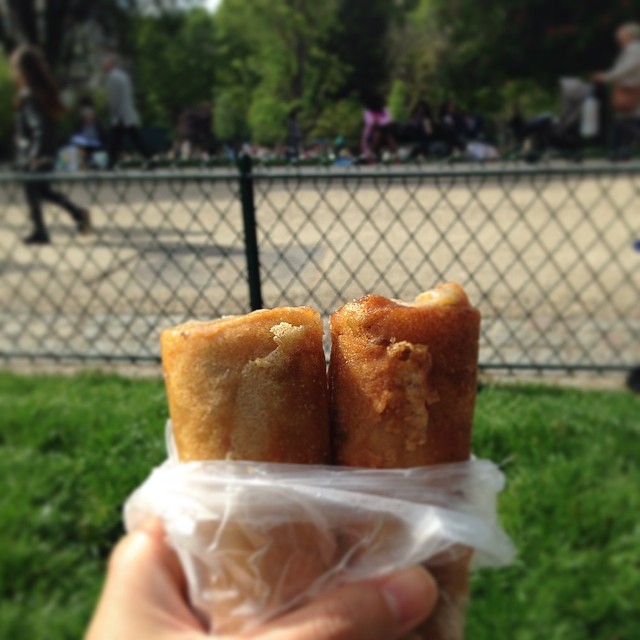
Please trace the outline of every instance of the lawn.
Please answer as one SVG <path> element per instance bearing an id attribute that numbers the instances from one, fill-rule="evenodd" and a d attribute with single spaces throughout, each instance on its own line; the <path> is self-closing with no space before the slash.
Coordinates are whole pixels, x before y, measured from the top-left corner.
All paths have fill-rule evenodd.
<path id="1" fill-rule="evenodd" d="M 484 571 L 475 575 L 467 631 L 468 640 L 631 640 L 638 637 L 640 612 L 640 397 L 623 392 L 596 392 L 540 386 L 486 386 L 479 395 L 474 439 L 475 454 L 502 463 L 509 484 L 500 501 L 501 520 L 520 550 L 516 565 L 506 569 Z M 0 476 L 4 485 L 0 498 L 0 637 L 9 639 L 80 638 L 98 594 L 109 549 L 122 533 L 121 506 L 128 494 L 164 456 L 163 432 L 166 409 L 163 385 L 159 380 L 135 380 L 95 373 L 70 377 L 24 376 L 0 373 Z"/>

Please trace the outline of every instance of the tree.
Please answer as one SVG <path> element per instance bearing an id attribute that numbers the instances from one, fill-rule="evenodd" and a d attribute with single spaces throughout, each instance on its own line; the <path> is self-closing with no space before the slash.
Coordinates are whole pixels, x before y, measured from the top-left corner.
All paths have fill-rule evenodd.
<path id="1" fill-rule="evenodd" d="M 335 97 L 342 98 L 354 93 L 361 101 L 365 101 L 373 95 L 386 95 L 389 89 L 390 62 L 389 57 L 389 31 L 395 11 L 395 4 L 387 0 L 340 0 L 339 5 L 329 41 L 329 45 L 346 69 L 341 85 L 337 91 Z"/>
<path id="2" fill-rule="evenodd" d="M 212 101 L 215 81 L 216 59 L 214 21 L 213 16 L 200 7 L 189 11 L 171 12 L 160 15 L 143 15 L 136 20 L 134 30 L 134 55 L 136 62 L 136 86 L 142 98 L 141 104 L 144 122 L 172 126 L 183 109 Z"/>
<path id="3" fill-rule="evenodd" d="M 342 65 L 333 51 L 326 46 L 329 30 L 335 18 L 337 0 L 328 0 L 320 4 L 315 0 L 226 0 L 216 15 L 218 81 L 216 91 L 216 108 L 233 104 L 243 111 L 244 121 L 253 125 L 253 136 L 258 143 L 284 139 L 286 127 L 286 115 L 293 107 L 300 107 L 302 126 L 308 130 L 325 106 L 329 96 L 343 80 Z M 216 115 L 216 123 L 230 123 L 235 119 Z M 238 132 L 243 127 L 234 127 Z"/>
<path id="4" fill-rule="evenodd" d="M 203 4 L 203 0 L 13 0 L 0 0 L 0 45 L 7 54 L 19 44 L 26 43 L 38 46 L 44 53 L 52 68 L 62 70 L 69 66 L 77 56 L 76 43 L 85 34 L 88 26 L 96 27 L 93 34 L 99 33 L 104 45 L 128 52 L 130 48 L 129 29 L 131 18 L 141 13 L 156 16 L 170 14 Z"/>
<path id="5" fill-rule="evenodd" d="M 5 56 L 0 51 L 0 162 L 9 156 L 11 136 L 11 127 L 13 123 L 13 109 L 14 89 L 8 62 Z"/>
<path id="6" fill-rule="evenodd" d="M 100 25 L 101 30 L 107 35 L 120 34 L 127 15 L 136 9 L 136 0 L 93 0 L 89 3 L 85 0 L 48 0 L 43 3 L 36 0 L 0 0 L 0 43 L 7 53 L 22 42 L 40 47 L 53 68 L 61 68 L 70 64 L 74 58 L 74 42 L 82 28 L 89 23 Z"/>
<path id="7" fill-rule="evenodd" d="M 496 3 L 474 0 L 433 0 L 435 21 L 447 32 L 448 44 L 447 52 L 442 58 L 438 75 L 442 83 L 470 101 L 479 99 L 489 109 L 498 107 L 503 86 L 510 81 L 526 80 L 535 82 L 551 91 L 556 91 L 558 79 L 563 76 L 587 76 L 594 71 L 609 66 L 616 52 L 612 34 L 616 27 L 640 12 L 640 0 L 590 0 L 587 12 L 585 2 L 577 0 L 518 0 Z"/>
<path id="8" fill-rule="evenodd" d="M 390 55 L 392 66 L 391 74 L 394 79 L 392 93 L 397 92 L 399 83 L 403 87 L 406 98 L 405 109 L 410 109 L 421 99 L 428 99 L 434 103 L 438 103 L 444 100 L 449 90 L 442 83 L 441 70 L 447 54 L 452 53 L 446 28 L 437 19 L 433 0 L 423 0 L 407 10 L 402 20 L 397 20 L 392 26 L 390 34 Z"/>

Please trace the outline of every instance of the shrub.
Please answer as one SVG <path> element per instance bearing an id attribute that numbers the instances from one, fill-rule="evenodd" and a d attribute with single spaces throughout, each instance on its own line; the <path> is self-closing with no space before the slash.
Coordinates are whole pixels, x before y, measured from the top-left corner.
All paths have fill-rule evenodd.
<path id="1" fill-rule="evenodd" d="M 5 56 L 0 51 L 0 161 L 8 158 L 11 152 L 12 143 L 11 142 L 12 137 L 14 112 L 13 111 L 14 91 L 9 64 Z"/>
<path id="2" fill-rule="evenodd" d="M 241 140 L 248 137 L 247 116 L 247 96 L 242 88 L 231 88 L 220 93 L 215 101 L 213 123 L 214 121 L 214 131 L 217 138 L 224 142 L 229 142 Z"/>
<path id="3" fill-rule="evenodd" d="M 332 140 L 339 136 L 343 136 L 350 144 L 358 140 L 362 131 L 363 124 L 362 107 L 358 100 L 353 97 L 341 100 L 326 107 L 317 119 L 310 133 L 312 137 L 317 137 Z"/>
<path id="4" fill-rule="evenodd" d="M 289 106 L 285 103 L 274 96 L 262 94 L 258 94 L 253 100 L 250 107 L 248 119 L 253 141 L 258 144 L 269 145 L 282 143 L 286 140 L 287 124 L 287 120 L 289 112 Z"/>

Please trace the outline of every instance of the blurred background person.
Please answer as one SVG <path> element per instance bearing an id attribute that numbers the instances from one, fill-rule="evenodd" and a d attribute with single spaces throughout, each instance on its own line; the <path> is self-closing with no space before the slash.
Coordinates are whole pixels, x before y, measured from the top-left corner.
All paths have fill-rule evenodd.
<path id="1" fill-rule="evenodd" d="M 126 135 L 137 150 L 144 158 L 149 167 L 150 154 L 141 136 L 139 126 L 139 117 L 134 103 L 133 88 L 131 81 L 127 73 L 119 67 L 117 55 L 111 53 L 103 60 L 103 69 L 106 75 L 106 89 L 111 121 L 110 124 L 108 156 L 109 154 L 108 168 L 112 169 L 118 160 L 122 149 L 123 137 Z"/>
<path id="2" fill-rule="evenodd" d="M 298 120 L 298 116 L 301 108 L 297 106 L 290 110 L 286 123 L 287 131 L 286 153 L 286 157 L 289 162 L 297 162 L 300 158 L 302 146 L 302 132 Z"/>
<path id="3" fill-rule="evenodd" d="M 93 102 L 90 97 L 84 97 L 80 104 L 80 113 L 79 121 L 76 127 L 76 131 L 71 139 L 71 143 L 79 149 L 82 155 L 81 165 L 92 165 L 92 156 L 94 152 L 101 150 L 104 146 L 105 137 L 104 132 L 97 117 Z"/>
<path id="4" fill-rule="evenodd" d="M 443 141 L 447 147 L 447 153 L 451 153 L 455 151 L 462 152 L 465 150 L 466 140 L 466 122 L 464 114 L 460 110 L 454 99 L 448 99 L 441 104 L 439 112 L 439 119 L 437 129 L 437 137 Z"/>
<path id="5" fill-rule="evenodd" d="M 414 158 L 421 155 L 425 158 L 429 156 L 431 145 L 434 140 L 435 124 L 431 108 L 428 102 L 423 99 L 418 102 L 413 108 L 408 121 L 403 130 L 403 140 L 406 142 L 414 143 L 409 157 Z"/>
<path id="6" fill-rule="evenodd" d="M 633 143 L 640 138 L 640 24 L 630 22 L 622 25 L 615 31 L 615 38 L 621 50 L 611 70 L 598 72 L 593 75 L 593 81 L 613 84 L 611 104 L 615 119 L 613 133 L 613 159 L 625 159 L 630 157 Z"/>
<path id="7" fill-rule="evenodd" d="M 10 60 L 12 75 L 17 88 L 15 133 L 16 139 L 17 163 L 21 170 L 32 172 L 48 172 L 53 169 L 56 150 L 54 130 L 55 120 L 65 111 L 57 87 L 44 58 L 38 48 L 27 46 L 20 46 L 14 51 Z M 67 211 L 75 222 L 80 234 L 88 234 L 91 229 L 89 212 L 70 201 L 64 194 L 53 190 L 48 180 L 25 181 L 24 188 L 33 227 L 32 233 L 23 240 L 27 244 L 48 244 L 50 240 L 48 231 L 43 218 L 42 201 L 52 202 Z"/>
<path id="8" fill-rule="evenodd" d="M 396 129 L 394 121 L 389 109 L 385 106 L 384 101 L 379 95 L 371 95 L 365 99 L 363 113 L 364 125 L 361 143 L 363 159 L 367 161 L 379 161 L 381 157 L 381 149 L 386 146 L 394 159 L 397 157 L 397 150 Z"/>

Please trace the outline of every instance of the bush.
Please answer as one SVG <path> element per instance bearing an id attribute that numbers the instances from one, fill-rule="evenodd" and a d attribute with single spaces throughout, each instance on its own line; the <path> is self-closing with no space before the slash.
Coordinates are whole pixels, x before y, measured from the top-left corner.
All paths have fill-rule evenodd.
<path id="1" fill-rule="evenodd" d="M 289 106 L 274 96 L 269 95 L 259 94 L 253 99 L 248 116 L 253 142 L 264 145 L 273 145 L 285 142 L 287 130 L 287 120 L 290 110 Z"/>
<path id="2" fill-rule="evenodd" d="M 407 103 L 409 98 L 407 84 L 402 80 L 395 80 L 392 85 L 388 100 L 388 106 L 393 118 L 397 122 L 407 122 L 410 115 L 410 105 Z"/>
<path id="3" fill-rule="evenodd" d="M 310 133 L 312 137 L 317 137 L 332 140 L 339 136 L 343 136 L 345 140 L 351 143 L 357 141 L 361 135 L 363 124 L 362 107 L 358 100 L 353 97 L 341 100 L 326 107 L 317 119 Z"/>
<path id="4" fill-rule="evenodd" d="M 13 120 L 14 116 L 13 109 L 13 103 L 15 94 L 8 61 L 5 56 L 0 53 L 0 161 L 8 159 L 11 153 L 12 142 Z"/>
<path id="5" fill-rule="evenodd" d="M 247 96 L 242 88 L 232 88 L 224 91 L 219 94 L 215 102 L 213 118 L 215 135 L 220 140 L 224 142 L 230 142 L 242 140 L 248 137 L 247 116 Z"/>
<path id="6" fill-rule="evenodd" d="M 506 116 L 510 115 L 514 105 L 518 104 L 523 115 L 528 116 L 534 116 L 540 113 L 549 111 L 552 112 L 558 110 L 559 90 L 555 93 L 543 88 L 535 81 L 523 79 L 519 79 L 508 82 L 504 85 L 501 93 L 501 102 L 505 111 L 502 115 Z"/>

